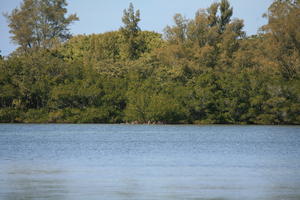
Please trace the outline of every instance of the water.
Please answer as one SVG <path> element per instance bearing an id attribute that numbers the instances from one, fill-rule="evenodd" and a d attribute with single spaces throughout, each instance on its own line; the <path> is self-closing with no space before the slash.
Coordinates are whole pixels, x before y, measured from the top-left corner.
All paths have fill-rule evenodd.
<path id="1" fill-rule="evenodd" d="M 300 200 L 300 126 L 157 126 L 135 125 L 18 125 L 2 124 L 0 128 L 0 200 L 31 200 L 35 199 L 54 200 L 72 200 L 76 199 L 91 200 L 203 200 L 221 199 L 236 200 L 240 199 L 259 200 Z"/>

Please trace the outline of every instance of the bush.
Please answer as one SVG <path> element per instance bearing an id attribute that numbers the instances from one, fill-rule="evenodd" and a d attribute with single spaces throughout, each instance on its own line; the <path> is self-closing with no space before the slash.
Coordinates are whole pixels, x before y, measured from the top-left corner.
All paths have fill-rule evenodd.
<path id="1" fill-rule="evenodd" d="M 19 118 L 20 114 L 20 111 L 16 109 L 12 108 L 3 108 L 1 109 L 0 110 L 0 122 L 3 123 L 19 122 L 23 121 Z"/>

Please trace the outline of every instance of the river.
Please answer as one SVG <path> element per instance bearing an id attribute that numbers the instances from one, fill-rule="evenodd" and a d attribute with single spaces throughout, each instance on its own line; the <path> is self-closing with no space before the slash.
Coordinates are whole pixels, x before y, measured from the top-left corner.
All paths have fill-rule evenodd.
<path id="1" fill-rule="evenodd" d="M 248 200 L 300 200 L 300 126 L 232 126 L 216 125 L 204 126 L 182 125 L 102 125 L 90 124 L 86 125 L 54 124 L 41 125 L 37 124 L 0 124 L 0 200 L 31 200 L 35 199 L 54 200 L 150 200 Z"/>

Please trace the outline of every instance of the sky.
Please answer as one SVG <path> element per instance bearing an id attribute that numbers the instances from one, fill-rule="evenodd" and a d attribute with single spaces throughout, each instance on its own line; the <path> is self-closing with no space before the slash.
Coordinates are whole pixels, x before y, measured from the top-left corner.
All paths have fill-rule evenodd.
<path id="1" fill-rule="evenodd" d="M 75 14 L 81 19 L 70 26 L 72 35 L 83 34 L 102 33 L 119 29 L 122 25 L 121 19 L 123 14 L 123 10 L 128 7 L 131 1 L 134 5 L 135 9 L 139 9 L 141 13 L 141 21 L 139 25 L 142 30 L 157 31 L 155 32 L 163 33 L 163 29 L 168 25 L 173 25 L 173 17 L 177 12 L 188 18 L 193 18 L 198 9 L 210 7 L 208 6 L 217 0 L 68 0 L 68 7 L 67 7 L 69 14 L 77 13 Z M 268 22 L 262 16 L 267 10 L 272 1 L 273 0 L 229 0 L 234 9 L 233 18 L 243 19 L 245 25 L 244 29 L 248 35 L 256 34 L 258 29 Z M 19 6 L 22 0 L 0 0 L 0 54 L 6 56 L 16 49 L 17 45 L 11 42 L 7 20 L 2 14 L 5 13 L 9 13 L 15 8 Z"/>

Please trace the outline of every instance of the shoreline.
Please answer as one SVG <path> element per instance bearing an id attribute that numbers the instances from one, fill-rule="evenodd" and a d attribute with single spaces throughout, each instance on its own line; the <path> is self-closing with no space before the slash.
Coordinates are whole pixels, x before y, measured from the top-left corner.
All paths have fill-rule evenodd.
<path id="1" fill-rule="evenodd" d="M 233 124 L 227 123 L 223 123 L 225 124 L 219 123 L 206 123 L 208 124 L 202 123 L 203 124 L 197 123 L 149 123 L 100 123 L 92 123 L 94 122 L 88 123 L 82 123 L 62 122 L 13 122 L 9 123 L 5 122 L 0 122 L 0 126 L 3 125 L 52 125 L 129 125 L 146 126 L 144 125 L 151 126 L 300 126 L 300 124 L 250 124 L 244 123 L 246 124 L 240 123 Z"/>

